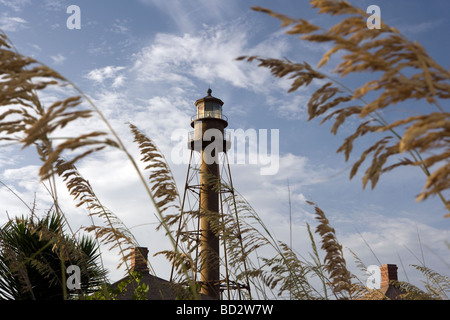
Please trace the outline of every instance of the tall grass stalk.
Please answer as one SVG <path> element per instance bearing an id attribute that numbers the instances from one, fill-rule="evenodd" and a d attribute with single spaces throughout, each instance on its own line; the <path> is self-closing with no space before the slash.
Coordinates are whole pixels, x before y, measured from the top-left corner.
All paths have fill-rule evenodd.
<path id="1" fill-rule="evenodd" d="M 265 8 L 253 7 L 255 11 L 262 12 L 279 19 L 289 35 L 300 35 L 300 40 L 316 43 L 329 43 L 333 45 L 331 49 L 323 55 L 315 69 L 306 62 L 301 63 L 278 59 L 249 56 L 240 57 L 236 60 L 259 61 L 258 67 L 268 68 L 275 77 L 292 79 L 290 93 L 301 87 L 307 87 L 315 80 L 320 86 L 311 96 L 308 102 L 309 120 L 322 118 L 322 123 L 335 119 L 331 131 L 334 135 L 346 120 L 357 117 L 361 122 L 353 134 L 347 137 L 337 151 L 344 153 L 347 162 L 355 141 L 369 133 L 373 134 L 382 133 L 383 137 L 363 152 L 358 160 L 353 164 L 350 174 L 350 180 L 354 177 L 368 156 L 372 154 L 372 161 L 362 177 L 363 188 L 370 183 L 373 189 L 377 184 L 381 175 L 402 166 L 417 166 L 426 174 L 425 184 L 415 201 L 421 201 L 433 196 L 438 196 L 448 211 L 450 206 L 443 193 L 449 188 L 448 139 L 448 130 L 450 114 L 441 107 L 441 101 L 450 98 L 450 72 L 433 60 L 419 43 L 410 41 L 396 29 L 387 25 L 382 20 L 380 29 L 371 30 L 366 27 L 367 13 L 345 1 L 310 0 L 310 5 L 321 13 L 333 16 L 343 16 L 342 20 L 327 30 L 304 19 L 295 19 Z M 333 71 L 342 78 L 357 73 L 363 73 L 380 76 L 367 82 L 353 90 L 339 80 L 318 69 L 330 63 L 330 58 L 338 52 L 343 54 Z M 384 110 L 397 104 L 412 99 L 420 101 L 425 108 L 422 114 L 389 122 L 381 115 Z M 366 101 L 365 96 L 371 93 L 375 93 L 376 98 L 371 101 Z"/>

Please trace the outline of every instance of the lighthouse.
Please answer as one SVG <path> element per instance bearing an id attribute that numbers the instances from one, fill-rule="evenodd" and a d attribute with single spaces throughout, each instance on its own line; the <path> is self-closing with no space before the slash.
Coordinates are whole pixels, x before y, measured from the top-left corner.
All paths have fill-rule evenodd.
<path id="1" fill-rule="evenodd" d="M 209 88 L 206 96 L 195 101 L 195 113 L 191 118 L 190 124 L 193 129 L 188 135 L 187 147 L 190 151 L 190 156 L 178 227 L 176 235 L 176 244 L 177 248 L 181 242 L 191 258 L 185 266 L 189 265 L 194 274 L 193 279 L 199 288 L 202 295 L 214 299 L 232 298 L 235 291 L 238 298 L 242 298 L 243 290 L 250 296 L 248 277 L 245 285 L 230 279 L 230 274 L 227 256 L 228 249 L 221 230 L 228 228 L 225 224 L 224 215 L 228 214 L 233 216 L 236 222 L 239 218 L 237 212 L 236 203 L 227 153 L 231 146 L 231 140 L 225 129 L 228 125 L 228 119 L 221 110 L 225 102 L 211 95 L 213 91 Z M 235 223 L 233 231 L 236 235 L 240 235 L 239 223 Z M 175 262 L 172 266 L 170 281 L 174 281 Z M 246 273 L 246 263 L 244 258 L 241 266 Z M 238 238 L 241 243 L 242 256 L 245 257 L 242 240 Z"/>
<path id="2" fill-rule="evenodd" d="M 194 129 L 193 134 L 193 140 L 189 136 L 188 147 L 195 152 L 199 152 L 201 157 L 200 174 L 200 259 L 201 293 L 215 299 L 219 299 L 220 270 L 219 237 L 214 231 L 214 225 L 218 223 L 219 219 L 219 191 L 215 184 L 220 181 L 219 164 L 219 152 L 226 151 L 227 143 L 225 139 L 224 130 L 228 125 L 227 118 L 223 115 L 222 110 L 223 102 L 219 99 L 212 96 L 212 90 L 208 89 L 205 97 L 195 101 L 196 113 L 191 119 L 191 125 Z"/>

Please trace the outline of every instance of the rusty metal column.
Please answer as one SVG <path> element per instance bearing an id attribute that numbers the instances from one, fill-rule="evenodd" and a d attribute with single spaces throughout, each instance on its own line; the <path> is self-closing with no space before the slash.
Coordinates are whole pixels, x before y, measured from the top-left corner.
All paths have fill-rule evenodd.
<path id="1" fill-rule="evenodd" d="M 219 251 L 219 238 L 214 230 L 217 226 L 219 222 L 219 194 L 214 188 L 214 183 L 219 177 L 219 173 L 218 156 L 214 150 L 212 154 L 208 154 L 203 150 L 201 154 L 202 158 L 200 169 L 200 179 L 201 187 L 200 194 L 201 236 L 200 240 L 201 246 L 201 266 L 200 270 L 202 286 L 201 292 L 206 295 L 214 299 L 220 299 L 219 284 L 220 274 Z"/>

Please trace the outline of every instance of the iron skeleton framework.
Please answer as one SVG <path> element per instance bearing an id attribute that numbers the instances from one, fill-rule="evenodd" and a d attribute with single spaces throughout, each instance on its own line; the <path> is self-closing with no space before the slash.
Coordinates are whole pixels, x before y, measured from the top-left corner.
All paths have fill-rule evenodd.
<path id="1" fill-rule="evenodd" d="M 201 293 L 213 299 L 243 299 L 245 294 L 250 298 L 250 287 L 247 271 L 246 255 L 241 236 L 241 229 L 227 152 L 230 148 L 231 142 L 224 129 L 228 124 L 227 119 L 222 113 L 223 102 L 219 99 L 212 97 L 210 88 L 207 96 L 196 101 L 197 113 L 192 119 L 191 125 L 195 130 L 188 135 L 188 148 L 191 149 L 181 207 L 181 212 L 175 237 L 176 247 L 180 247 L 186 254 L 184 267 L 190 270 L 195 284 L 201 288 Z M 175 263 L 173 263 L 170 277 L 170 281 L 178 282 L 177 276 Z M 212 138 L 206 138 L 206 133 L 210 128 L 221 134 Z M 213 144 L 212 151 L 206 151 Z"/>

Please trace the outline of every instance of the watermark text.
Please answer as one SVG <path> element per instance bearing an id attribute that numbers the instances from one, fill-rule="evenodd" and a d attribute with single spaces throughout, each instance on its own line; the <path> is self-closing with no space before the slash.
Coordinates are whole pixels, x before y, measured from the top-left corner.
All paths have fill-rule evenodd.
<path id="1" fill-rule="evenodd" d="M 77 290 L 81 289 L 81 274 L 80 267 L 75 265 L 70 265 L 66 270 L 66 271 L 69 276 L 66 280 L 66 285 L 69 290 Z"/>
<path id="2" fill-rule="evenodd" d="M 209 129 L 204 132 L 202 136 L 197 136 L 196 132 L 189 132 L 183 129 L 177 129 L 172 134 L 171 139 L 178 143 L 172 148 L 171 159 L 174 164 L 189 164 L 189 159 L 190 151 L 187 147 L 187 143 L 186 136 L 193 145 L 194 150 L 203 150 L 203 160 L 209 164 L 216 162 L 221 163 L 221 158 L 217 156 L 222 152 L 227 152 L 228 164 L 243 164 L 256 165 L 260 166 L 260 175 L 274 175 L 278 173 L 279 167 L 279 129 L 249 129 L 245 130 L 241 129 L 228 129 L 224 132 L 217 129 Z M 217 142 L 208 144 L 202 148 L 205 141 L 208 142 L 212 141 Z M 227 142 L 230 148 L 226 150 L 223 141 Z"/>
<path id="3" fill-rule="evenodd" d="M 381 271 L 379 266 L 375 265 L 371 265 L 367 267 L 367 272 L 369 276 L 366 282 L 366 286 L 370 289 L 378 289 L 380 288 L 381 280 Z"/>
<path id="4" fill-rule="evenodd" d="M 366 24 L 368 29 L 380 29 L 381 27 L 381 10 L 379 6 L 375 5 L 371 5 L 367 8 L 366 13 L 371 15 L 367 18 Z"/>
<path id="5" fill-rule="evenodd" d="M 81 10 L 79 6 L 75 5 L 71 5 L 67 7 L 66 13 L 71 15 L 67 18 L 66 25 L 69 30 L 77 29 L 81 29 Z"/>

